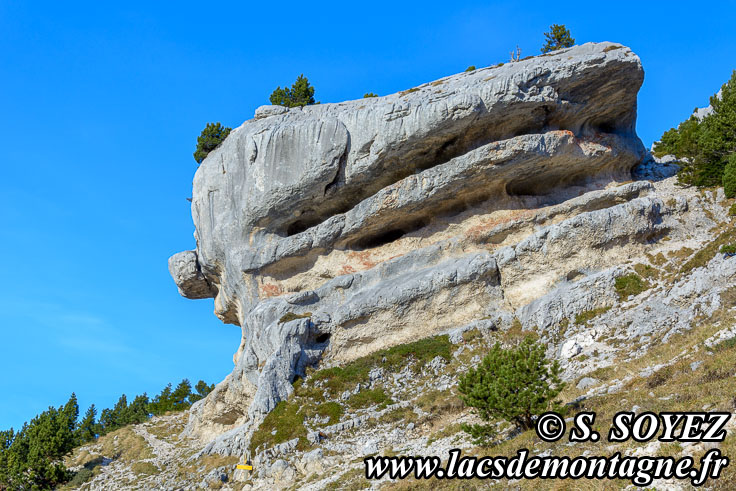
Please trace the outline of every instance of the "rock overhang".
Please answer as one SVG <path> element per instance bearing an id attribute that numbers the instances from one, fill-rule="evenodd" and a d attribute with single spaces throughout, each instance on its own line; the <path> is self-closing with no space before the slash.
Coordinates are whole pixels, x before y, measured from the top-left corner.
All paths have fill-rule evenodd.
<path id="1" fill-rule="evenodd" d="M 194 411 L 195 426 L 226 420 L 231 424 L 257 419 L 290 393 L 290 380 L 321 358 L 338 362 L 377 349 L 441 331 L 450 325 L 473 320 L 494 305 L 507 303 L 498 264 L 510 264 L 503 250 L 493 254 L 482 250 L 482 234 L 423 243 L 423 233 L 438 216 L 459 216 L 482 205 L 490 209 L 513 209 L 523 203 L 543 203 L 562 189 L 583 189 L 595 182 L 629 180 L 629 171 L 647 155 L 635 132 L 637 92 L 644 78 L 640 60 L 628 48 L 611 43 L 590 43 L 521 61 L 454 75 L 388 96 L 297 108 L 263 106 L 204 160 L 194 178 L 192 208 L 197 248 L 171 258 L 170 269 L 182 294 L 190 298 L 215 297 L 215 312 L 224 322 L 241 325 L 244 337 L 234 359 L 237 368 L 204 404 L 210 409 Z M 360 255 L 379 248 L 388 251 L 378 263 L 362 257 L 363 272 L 346 265 L 325 275 L 313 271 L 317 263 L 335 267 L 333 256 Z M 393 242 L 405 236 L 417 236 L 417 246 L 389 256 Z M 414 319 L 422 328 L 409 327 L 401 317 Z M 654 226 L 646 219 L 642 228 Z"/>

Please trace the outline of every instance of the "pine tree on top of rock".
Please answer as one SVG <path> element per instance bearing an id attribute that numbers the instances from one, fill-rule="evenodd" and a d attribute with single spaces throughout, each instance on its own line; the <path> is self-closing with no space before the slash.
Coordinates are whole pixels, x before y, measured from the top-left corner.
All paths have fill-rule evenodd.
<path id="1" fill-rule="evenodd" d="M 279 105 L 287 107 L 295 107 L 315 104 L 314 94 L 315 90 L 309 83 L 308 79 L 301 73 L 290 89 L 286 87 L 282 89 L 279 85 L 270 96 L 270 103 L 274 105 Z"/>
<path id="2" fill-rule="evenodd" d="M 546 41 L 541 50 L 542 53 L 546 53 L 560 49 L 572 47 L 575 43 L 575 39 L 571 37 L 570 31 L 563 25 L 554 24 L 550 26 L 550 31 L 544 33 Z"/>
<path id="3" fill-rule="evenodd" d="M 193 155 L 196 162 L 200 165 L 209 153 L 222 143 L 229 134 L 232 128 L 223 126 L 220 122 L 215 123 L 208 123 L 197 139 L 197 144 L 196 149 Z"/>

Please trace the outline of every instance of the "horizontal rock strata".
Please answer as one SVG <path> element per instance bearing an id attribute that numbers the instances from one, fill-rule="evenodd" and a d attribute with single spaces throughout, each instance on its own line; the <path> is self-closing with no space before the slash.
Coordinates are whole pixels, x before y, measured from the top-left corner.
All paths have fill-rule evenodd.
<path id="1" fill-rule="evenodd" d="M 292 391 L 291 382 L 309 366 L 341 364 L 383 348 L 443 332 L 483 319 L 507 328 L 515 316 L 544 330 L 548 316 L 565 315 L 565 303 L 547 295 L 573 275 L 583 278 L 565 288 L 609 292 L 613 276 L 597 277 L 624 248 L 635 251 L 667 231 L 668 206 L 648 194 L 652 185 L 642 182 L 610 186 L 631 179 L 631 169 L 648 156 L 635 132 L 637 92 L 644 78 L 640 60 L 627 48 L 610 43 L 588 44 L 524 60 L 454 75 L 390 96 L 300 108 L 262 107 L 205 159 L 195 175 L 192 206 L 197 248 L 172 256 L 168 265 L 182 295 L 191 298 L 215 298 L 215 314 L 225 322 L 242 326 L 242 342 L 234 357 L 235 369 L 207 398 L 193 407 L 189 432 L 208 439 L 223 434 L 240 449 L 255 424 Z"/>

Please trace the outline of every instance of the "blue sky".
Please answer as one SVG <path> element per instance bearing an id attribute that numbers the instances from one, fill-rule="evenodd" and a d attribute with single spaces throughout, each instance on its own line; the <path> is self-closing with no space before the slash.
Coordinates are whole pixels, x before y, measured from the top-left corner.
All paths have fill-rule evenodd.
<path id="1" fill-rule="evenodd" d="M 508 60 L 508 52 L 519 44 L 523 56 L 538 54 L 549 24 L 566 23 L 577 42 L 612 41 L 629 45 L 642 59 L 646 74 L 639 100 L 638 132 L 646 145 L 706 102 L 736 67 L 736 43 L 733 38 L 734 4 L 659 2 L 371 2 L 299 3 L 199 2 L 0 2 L 0 133 L 3 143 L 0 205 L 0 429 L 19 425 L 49 405 L 61 405 L 74 390 L 84 411 L 90 403 L 109 408 L 121 394 L 153 393 L 183 377 L 218 382 L 230 371 L 240 329 L 222 324 L 214 317 L 212 300 L 191 301 L 180 298 L 166 268 L 168 255 L 194 246 L 188 198 L 196 165 L 192 157 L 196 138 L 207 121 L 219 121 L 234 127 L 249 119 L 276 86 L 290 84 L 302 71 L 316 88 L 316 98 L 324 103 L 357 98 L 370 91 L 383 95 L 464 70 L 468 65 L 484 66 Z"/>

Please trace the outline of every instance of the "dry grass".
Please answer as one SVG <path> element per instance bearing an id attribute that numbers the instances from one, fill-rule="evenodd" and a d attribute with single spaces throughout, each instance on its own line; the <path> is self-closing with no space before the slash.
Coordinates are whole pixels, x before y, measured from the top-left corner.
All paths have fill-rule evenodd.
<path id="1" fill-rule="evenodd" d="M 153 464 L 149 462 L 136 462 L 132 464 L 131 469 L 135 474 L 140 475 L 154 475 L 159 473 L 160 469 Z"/>
<path id="2" fill-rule="evenodd" d="M 602 442 L 567 445 L 566 438 L 556 443 L 542 442 L 533 431 L 528 431 L 488 449 L 474 448 L 465 455 L 514 455 L 520 448 L 530 448 L 536 454 L 549 450 L 552 455 L 576 457 L 588 451 L 594 455 L 611 455 L 618 451 L 623 453 L 647 444 L 632 441 L 618 444 L 607 443 L 606 436 L 615 412 L 638 406 L 638 411 L 696 411 L 708 406 L 709 410 L 732 411 L 736 408 L 736 376 L 736 365 L 732 362 L 736 355 L 736 342 L 726 342 L 716 347 L 709 356 L 701 343 L 723 327 L 730 306 L 736 303 L 736 286 L 722 294 L 722 308 L 709 319 L 717 319 L 722 323 L 718 326 L 705 322 L 688 332 L 672 336 L 667 343 L 655 343 L 646 357 L 628 361 L 619 360 L 614 365 L 596 370 L 588 375 L 603 381 L 631 377 L 619 392 L 592 397 L 579 403 L 575 410 L 595 410 L 597 417 L 593 428 L 603 436 Z M 436 480 L 418 481 L 411 479 L 405 481 L 391 483 L 381 489 L 401 490 L 408 489 L 508 489 L 510 484 L 505 481 L 491 482 L 476 480 Z M 631 483 L 624 481 L 521 481 L 513 482 L 513 488 L 522 490 L 543 489 L 622 489 Z M 719 480 L 706 483 L 714 489 L 733 489 L 736 484 L 736 469 L 727 467 Z M 656 453 L 663 455 L 681 456 L 682 448 L 678 443 L 662 445 Z M 729 435 L 720 450 L 727 456 L 736 455 L 736 435 Z M 571 383 L 561 395 L 565 401 L 577 398 L 582 393 Z M 647 378 L 638 375 L 643 369 L 660 364 L 670 364 Z M 690 365 L 695 361 L 705 362 L 694 372 Z M 445 434 L 444 429 L 432 434 L 434 441 Z M 458 429 L 448 425 L 447 434 Z"/>
<path id="3" fill-rule="evenodd" d="M 119 460 L 132 462 L 152 458 L 155 456 L 152 450 L 143 437 L 134 433 L 132 427 L 128 426 L 110 433 L 102 437 L 97 441 L 102 445 L 101 455 Z"/>
<path id="4" fill-rule="evenodd" d="M 399 92 L 400 96 L 405 96 L 411 93 L 419 91 L 420 89 L 416 87 L 412 88 Z"/>
<path id="5" fill-rule="evenodd" d="M 696 268 L 704 266 L 717 254 L 721 246 L 730 244 L 736 241 L 736 228 L 731 227 L 721 234 L 711 242 L 707 244 L 693 255 L 680 269 L 680 273 L 683 274 L 687 273 Z"/>

